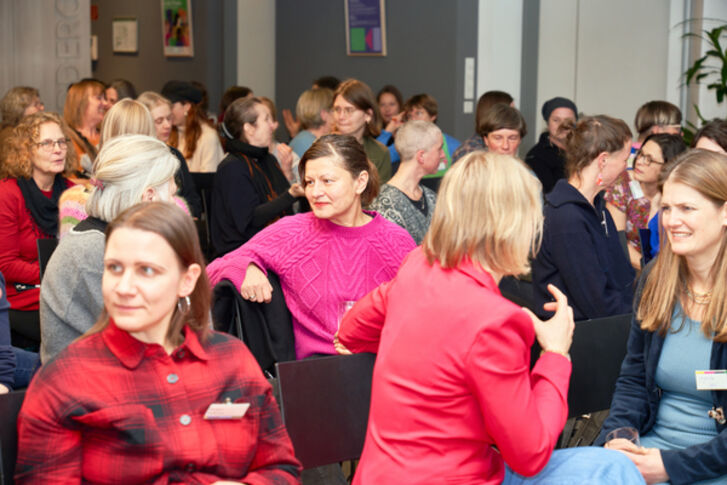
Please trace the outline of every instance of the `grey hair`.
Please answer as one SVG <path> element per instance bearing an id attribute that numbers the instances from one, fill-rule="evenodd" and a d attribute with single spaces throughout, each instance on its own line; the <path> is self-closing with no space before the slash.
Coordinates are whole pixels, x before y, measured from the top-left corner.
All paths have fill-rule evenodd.
<path id="1" fill-rule="evenodd" d="M 395 147 L 401 157 L 402 162 L 409 160 L 415 157 L 417 151 L 431 149 L 434 144 L 438 141 L 437 135 L 441 135 L 441 130 L 433 123 L 427 121 L 417 120 L 407 122 L 398 129 L 395 140 Z"/>
<path id="2" fill-rule="evenodd" d="M 171 152 L 168 146 L 154 137 L 144 135 L 132 134 L 114 137 L 105 142 L 93 165 L 93 177 L 98 181 L 86 203 L 86 211 L 88 215 L 109 222 L 126 209 L 140 202 L 145 191 L 151 187 L 158 195 L 159 200 L 169 200 L 168 190 L 164 190 L 172 180 L 180 165 L 178 160 Z"/>

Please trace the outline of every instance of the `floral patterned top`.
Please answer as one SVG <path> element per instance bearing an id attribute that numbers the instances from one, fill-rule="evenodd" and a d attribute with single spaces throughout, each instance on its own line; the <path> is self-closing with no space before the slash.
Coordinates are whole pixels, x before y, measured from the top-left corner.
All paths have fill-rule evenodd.
<path id="1" fill-rule="evenodd" d="M 641 249 L 639 234 L 639 229 L 647 227 L 650 210 L 650 201 L 647 197 L 635 198 L 629 185 L 631 179 L 627 171 L 624 171 L 607 191 L 604 197 L 606 201 L 626 214 L 626 235 L 628 243 L 640 253 Z"/>

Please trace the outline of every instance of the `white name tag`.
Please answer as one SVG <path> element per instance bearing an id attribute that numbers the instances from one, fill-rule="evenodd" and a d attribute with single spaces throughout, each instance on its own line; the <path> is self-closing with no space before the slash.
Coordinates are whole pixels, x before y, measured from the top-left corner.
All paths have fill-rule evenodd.
<path id="1" fill-rule="evenodd" d="M 250 406 L 250 403 L 214 403 L 209 406 L 204 415 L 204 419 L 209 420 L 225 420 L 240 419 L 243 417 Z"/>
<path id="2" fill-rule="evenodd" d="M 727 370 L 705 370 L 699 371 L 695 371 L 696 384 L 697 390 L 727 390 Z"/>
<path id="3" fill-rule="evenodd" d="M 641 187 L 639 182 L 636 180 L 631 180 L 629 184 L 630 189 L 633 197 L 635 199 L 639 199 L 644 197 L 644 195 Z"/>

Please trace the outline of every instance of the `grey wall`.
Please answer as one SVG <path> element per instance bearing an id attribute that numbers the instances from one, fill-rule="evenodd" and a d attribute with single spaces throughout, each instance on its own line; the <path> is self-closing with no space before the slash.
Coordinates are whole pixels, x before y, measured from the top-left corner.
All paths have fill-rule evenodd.
<path id="1" fill-rule="evenodd" d="M 278 109 L 293 109 L 300 93 L 311 86 L 313 80 L 322 75 L 333 75 L 341 79 L 352 77 L 366 82 L 375 93 L 385 84 L 395 84 L 406 98 L 425 91 L 437 99 L 439 106 L 439 126 L 446 132 L 460 139 L 468 138 L 473 132 L 473 117 L 462 113 L 464 84 L 464 56 L 476 57 L 477 33 L 477 0 L 458 0 L 445 2 L 438 0 L 390 0 L 386 2 L 387 57 L 350 57 L 346 55 L 344 1 L 318 0 L 276 0 L 276 102 Z"/>
<path id="2" fill-rule="evenodd" d="M 166 81 L 174 79 L 199 81 L 206 85 L 209 94 L 211 111 L 216 111 L 221 95 L 224 90 L 223 69 L 224 49 L 236 49 L 235 32 L 229 32 L 230 25 L 223 22 L 228 8 L 234 8 L 236 2 L 213 0 L 192 0 L 192 11 L 194 58 L 165 57 L 163 53 L 161 25 L 161 3 L 157 0 L 92 0 L 90 4 L 98 6 L 98 20 L 91 21 L 91 33 L 98 36 L 98 61 L 93 62 L 93 76 L 107 82 L 117 78 L 127 79 L 133 83 L 139 93 L 146 90 L 159 91 Z M 137 54 L 113 54 L 112 49 L 112 21 L 113 17 L 134 17 L 138 19 L 139 50 Z M 223 42 L 225 36 L 232 36 L 232 42 Z"/>

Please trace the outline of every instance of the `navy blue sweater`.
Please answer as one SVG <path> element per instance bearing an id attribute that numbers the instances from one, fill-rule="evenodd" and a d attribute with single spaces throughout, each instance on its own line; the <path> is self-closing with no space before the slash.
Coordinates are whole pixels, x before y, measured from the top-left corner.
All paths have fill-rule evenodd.
<path id="1" fill-rule="evenodd" d="M 0 291 L 2 295 L 0 298 L 0 383 L 12 390 L 14 383 L 14 374 L 16 365 L 15 354 L 11 346 L 11 338 L 8 311 L 10 305 L 7 299 L 5 290 L 6 286 L 4 276 L 0 272 Z"/>
<path id="2" fill-rule="evenodd" d="M 616 227 L 605 205 L 602 193 L 597 195 L 593 205 L 574 187 L 561 178 L 546 198 L 544 230 L 541 248 L 533 264 L 533 291 L 534 301 L 540 317 L 549 317 L 549 313 L 542 310 L 542 304 L 553 300 L 547 289 L 547 284 L 553 284 L 567 295 L 569 303 L 573 308 L 575 320 L 589 319 L 628 313 L 631 311 L 635 273 L 621 245 Z"/>

